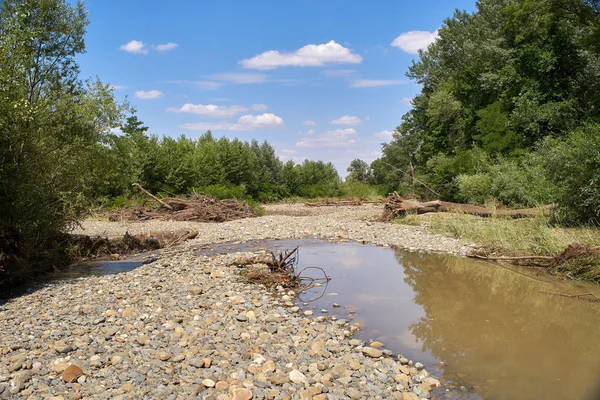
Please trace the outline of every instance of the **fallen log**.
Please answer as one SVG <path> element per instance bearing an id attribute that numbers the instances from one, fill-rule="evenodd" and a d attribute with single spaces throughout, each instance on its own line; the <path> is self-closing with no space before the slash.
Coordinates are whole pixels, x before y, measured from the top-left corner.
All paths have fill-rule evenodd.
<path id="1" fill-rule="evenodd" d="M 539 215 L 540 209 L 536 208 L 505 210 L 497 210 L 493 212 L 483 207 L 467 204 L 447 202 L 437 200 L 426 202 L 421 202 L 403 199 L 396 191 L 388 195 L 384 208 L 382 216 L 382 220 L 389 221 L 394 218 L 404 216 L 411 213 L 422 214 L 437 212 L 452 212 L 478 216 L 483 217 L 491 217 L 494 215 L 515 218 L 533 217 Z M 549 205 L 542 208 L 541 211 L 548 215 L 553 206 Z"/>

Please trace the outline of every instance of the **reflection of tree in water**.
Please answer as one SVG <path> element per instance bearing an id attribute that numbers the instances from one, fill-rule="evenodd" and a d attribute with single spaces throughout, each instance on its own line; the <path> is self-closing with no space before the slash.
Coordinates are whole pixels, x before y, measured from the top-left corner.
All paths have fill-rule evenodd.
<path id="1" fill-rule="evenodd" d="M 457 380 L 456 373 L 466 374 L 471 384 L 494 387 L 494 398 L 581 398 L 600 374 L 600 342 L 600 306 L 570 299 L 550 296 L 541 291 L 557 292 L 570 290 L 564 286 L 539 281 L 493 265 L 455 257 L 419 254 L 399 251 L 396 256 L 406 275 L 405 280 L 415 291 L 414 302 L 423 307 L 426 317 L 410 325 L 410 330 L 433 355 L 447 363 L 446 377 Z"/>

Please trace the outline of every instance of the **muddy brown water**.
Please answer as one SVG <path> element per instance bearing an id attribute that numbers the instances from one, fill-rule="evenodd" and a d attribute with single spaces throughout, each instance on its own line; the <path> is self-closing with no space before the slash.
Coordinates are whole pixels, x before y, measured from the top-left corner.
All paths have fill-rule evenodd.
<path id="1" fill-rule="evenodd" d="M 360 325 L 363 329 L 355 335 L 366 340 L 379 340 L 394 353 L 425 364 L 426 368 L 453 389 L 443 397 L 469 399 L 597 399 L 600 387 L 600 304 L 557 295 L 591 293 L 600 297 L 599 286 L 564 281 L 517 267 L 508 267 L 447 255 L 417 253 L 354 243 L 334 243 L 316 240 L 275 240 L 196 247 L 196 254 L 213 254 L 261 249 L 282 250 L 300 246 L 298 267 L 321 266 L 332 279 L 328 284 L 299 293 L 298 305 L 319 315 L 335 316 Z M 139 257 L 132 262 L 82 264 L 55 278 L 62 279 L 119 272 L 132 269 L 142 264 Z M 321 274 L 316 270 L 310 270 L 310 275 L 316 278 Z"/>

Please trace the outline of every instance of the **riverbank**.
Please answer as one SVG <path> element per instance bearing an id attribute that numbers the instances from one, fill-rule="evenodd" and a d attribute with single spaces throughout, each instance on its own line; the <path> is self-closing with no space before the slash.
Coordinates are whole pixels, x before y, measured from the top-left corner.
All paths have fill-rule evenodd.
<path id="1" fill-rule="evenodd" d="M 319 207 L 303 210 L 297 205 L 267 206 L 268 216 L 215 224 L 193 224 L 186 222 L 149 222 L 125 224 L 86 220 L 80 233 L 111 236 L 193 228 L 200 232 L 199 236 L 179 248 L 162 251 L 157 261 L 122 274 L 57 282 L 0 305 L 0 320 L 4 328 L 0 343 L 0 398 L 147 398 L 166 399 L 173 398 L 239 399 L 260 398 L 393 398 L 414 400 L 428 395 L 441 384 L 419 365 L 408 360 L 389 357 L 390 352 L 352 338 L 355 328 L 350 320 L 312 316 L 293 304 L 293 293 L 281 289 L 273 293 L 260 286 L 242 283 L 237 267 L 228 265 L 237 255 L 231 254 L 211 257 L 194 255 L 198 244 L 252 239 L 318 237 L 343 241 L 350 240 L 429 251 L 462 254 L 469 248 L 467 243 L 427 233 L 418 228 L 375 222 L 381 208 L 372 206 L 331 208 Z"/>
<path id="2" fill-rule="evenodd" d="M 402 225 L 419 227 L 430 232 L 473 242 L 480 251 L 493 256 L 547 256 L 552 257 L 562 253 L 566 248 L 574 244 L 580 245 L 584 248 L 594 248 L 600 245 L 600 229 L 596 227 L 566 227 L 556 226 L 550 223 L 549 218 L 542 215 L 532 218 L 515 219 L 505 218 L 482 218 L 470 215 L 451 213 L 433 213 L 421 215 L 410 215 L 403 218 L 396 219 L 395 222 Z M 548 271 L 572 279 L 600 283 L 600 253 L 596 252 L 560 264 L 553 268 Z"/>

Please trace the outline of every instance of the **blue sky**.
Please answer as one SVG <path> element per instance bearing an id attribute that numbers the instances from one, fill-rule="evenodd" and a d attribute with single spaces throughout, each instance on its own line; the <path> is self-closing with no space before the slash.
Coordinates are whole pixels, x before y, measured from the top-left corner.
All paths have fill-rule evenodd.
<path id="1" fill-rule="evenodd" d="M 456 8 L 471 11 L 475 6 L 474 1 L 357 1 L 222 1 L 86 0 L 90 21 L 86 37 L 87 53 L 79 57 L 83 76 L 98 76 L 115 87 L 115 94 L 120 100 L 126 96 L 138 111 L 138 117 L 157 135 L 197 137 L 210 128 L 216 136 L 238 137 L 242 140 L 269 140 L 282 160 L 320 159 L 333 162 L 343 176 L 351 159 L 360 158 L 370 162 L 380 155 L 381 143 L 389 140 L 391 132 L 400 122 L 419 86 L 404 76 L 417 50 L 434 40 L 435 32 Z"/>

